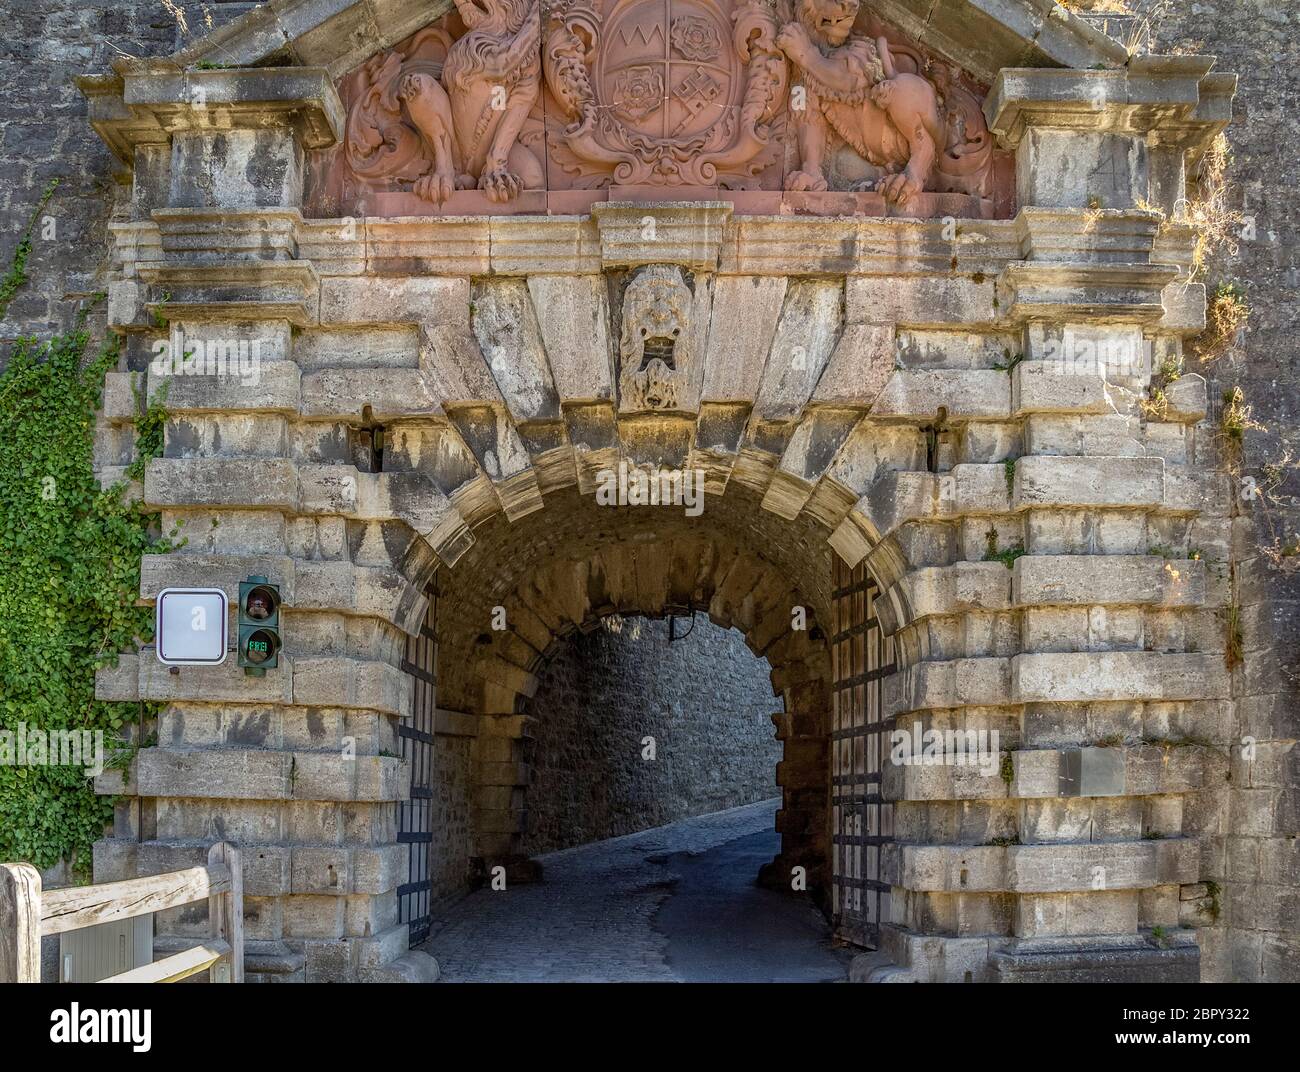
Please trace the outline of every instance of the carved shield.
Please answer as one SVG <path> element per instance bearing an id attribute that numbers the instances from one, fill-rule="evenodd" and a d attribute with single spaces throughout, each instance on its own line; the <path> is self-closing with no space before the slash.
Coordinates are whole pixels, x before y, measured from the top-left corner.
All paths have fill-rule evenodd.
<path id="1" fill-rule="evenodd" d="M 596 73 L 597 92 L 629 129 L 656 139 L 686 139 L 703 133 L 725 115 L 739 86 L 739 60 L 730 41 L 730 20 L 720 7 L 706 0 L 623 0 L 608 15 Z"/>

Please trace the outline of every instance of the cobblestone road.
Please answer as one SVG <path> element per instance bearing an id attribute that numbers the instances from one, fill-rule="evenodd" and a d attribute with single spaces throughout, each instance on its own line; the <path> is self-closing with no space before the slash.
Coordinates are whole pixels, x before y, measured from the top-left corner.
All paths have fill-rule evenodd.
<path id="1" fill-rule="evenodd" d="M 780 842 L 772 829 L 776 800 L 679 822 L 665 827 L 544 856 L 545 882 L 496 892 L 482 888 L 451 908 L 422 948 L 439 960 L 442 981 L 486 982 L 509 981 L 834 981 L 846 978 L 849 953 L 832 947 L 826 922 L 809 901 L 756 887 L 752 881 L 760 864 L 774 855 Z"/>

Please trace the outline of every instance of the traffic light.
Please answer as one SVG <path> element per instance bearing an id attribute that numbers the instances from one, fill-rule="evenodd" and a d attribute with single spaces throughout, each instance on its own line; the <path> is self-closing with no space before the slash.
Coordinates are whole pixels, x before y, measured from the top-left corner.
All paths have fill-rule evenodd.
<path id="1" fill-rule="evenodd" d="M 278 585 L 267 583 L 265 576 L 252 576 L 240 583 L 238 663 L 249 676 L 262 676 L 267 668 L 277 668 L 281 643 L 279 624 L 281 598 Z"/>

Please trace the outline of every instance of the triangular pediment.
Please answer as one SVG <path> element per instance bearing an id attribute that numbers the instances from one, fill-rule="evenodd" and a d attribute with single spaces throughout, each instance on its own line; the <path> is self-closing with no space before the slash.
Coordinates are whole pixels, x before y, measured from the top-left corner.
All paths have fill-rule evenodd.
<path id="1" fill-rule="evenodd" d="M 1193 149 L 1222 126 L 1232 80 L 1208 76 L 1212 58 L 1131 55 L 1123 46 L 1052 0 L 269 0 L 165 60 L 118 60 L 113 75 L 78 80 L 91 102 L 91 120 L 128 167 L 138 146 L 165 144 L 175 131 L 290 123 L 307 155 L 301 209 L 313 217 L 534 214 L 585 214 L 599 201 L 727 200 L 738 214 L 1006 218 L 1016 212 L 1013 152 L 1026 122 L 1148 132 L 1161 125 L 1161 143 Z"/>
<path id="2" fill-rule="evenodd" d="M 984 83 L 991 83 L 997 72 L 1006 67 L 1071 67 L 1081 69 L 1122 66 L 1128 58 L 1125 47 L 1052 0 L 874 0 L 865 6 L 921 46 L 939 54 Z M 326 67 L 335 79 L 450 12 L 452 0 L 271 0 L 197 40 L 174 56 L 179 65 L 214 64 L 241 66 L 284 64 Z"/>

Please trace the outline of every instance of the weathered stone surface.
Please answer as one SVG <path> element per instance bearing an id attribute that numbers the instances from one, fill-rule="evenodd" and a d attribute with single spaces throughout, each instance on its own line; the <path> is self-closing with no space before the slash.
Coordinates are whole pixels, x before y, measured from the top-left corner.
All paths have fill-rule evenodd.
<path id="1" fill-rule="evenodd" d="M 409 279 L 336 277 L 322 281 L 320 303 L 320 323 L 325 324 L 385 324 L 468 323 L 469 280 L 465 279 Z"/>
<path id="2" fill-rule="evenodd" d="M 1066 368 L 1056 362 L 1026 360 L 1019 363 L 1012 372 L 1014 412 L 1018 415 L 1042 412 L 1059 412 L 1105 414 L 1113 411 L 1114 405 L 1108 393 L 1104 375 Z"/>
<path id="3" fill-rule="evenodd" d="M 879 418 L 902 417 L 919 421 L 935 420 L 941 409 L 953 420 L 980 419 L 1006 419 L 1010 417 L 1011 380 L 1003 373 L 991 370 L 949 371 L 895 371 L 872 407 L 872 415 Z"/>
<path id="4" fill-rule="evenodd" d="M 1205 599 L 1205 563 L 1198 561 L 1136 556 L 1027 556 L 1015 560 L 1013 600 L 1016 605 L 1058 605 L 1154 604 L 1176 606 L 1199 606 Z"/>
<path id="5" fill-rule="evenodd" d="M 1077 347 L 1151 347 L 1157 365 L 1199 328 L 1204 289 L 1186 282 L 1193 240 L 1176 221 L 1157 230 L 1148 202 L 1171 212 L 1188 190 L 1200 151 L 1226 119 L 1232 87 L 1197 57 L 1129 56 L 1073 16 L 1046 15 L 1028 2 L 941 5 L 921 21 L 903 4 L 880 10 L 899 29 L 994 87 L 984 116 L 1017 155 L 1018 219 L 973 221 L 812 217 L 816 203 L 774 201 L 768 215 L 744 215 L 741 196 L 701 190 L 668 205 L 643 188 L 592 210 L 542 201 L 535 216 L 300 221 L 306 149 L 341 132 L 331 82 L 441 15 L 428 4 L 273 3 L 191 47 L 182 62 L 255 63 L 280 53 L 298 66 L 219 71 L 149 69 L 91 86 L 91 117 L 136 176 L 107 277 L 111 323 L 129 333 L 123 367 L 109 381 L 96 458 L 107 477 L 129 464 L 133 403 L 126 370 L 144 371 L 158 318 L 205 342 L 239 323 L 265 344 L 262 386 L 174 378 L 165 456 L 150 463 L 143 495 L 193 532 L 190 550 L 145 566 L 140 592 L 207 580 L 229 590 L 252 571 L 283 584 L 291 649 L 267 678 L 246 678 L 233 666 L 165 673 L 147 651 L 99 674 L 100 696 L 166 702 L 158 748 L 142 750 L 135 776 L 158 812 L 158 836 L 101 852 L 104 866 L 169 866 L 219 823 L 268 848 L 249 890 L 265 974 L 318 979 L 414 977 L 392 891 L 403 878 L 390 807 L 410 785 L 391 750 L 394 724 L 410 710 L 410 679 L 396 667 L 434 569 L 441 587 L 439 697 L 496 729 L 476 771 L 468 737 L 441 735 L 446 857 L 435 864 L 441 896 L 457 888 L 476 849 L 508 854 L 528 827 L 529 729 L 516 710 L 554 637 L 602 616 L 708 608 L 768 655 L 782 702 L 783 854 L 816 853 L 825 780 L 830 550 L 868 565 L 888 594 L 876 605 L 900 670 L 884 682 L 890 706 L 936 725 L 1001 725 L 1013 780 L 942 767 L 889 772 L 910 856 L 875 976 L 923 980 L 1182 977 L 1197 970 L 1192 946 L 1138 948 L 1147 929 L 1179 920 L 1178 887 L 1224 880 L 1225 921 L 1205 927 L 1208 971 L 1282 978 L 1289 865 L 1274 852 L 1298 813 L 1280 741 L 1292 736 L 1262 607 L 1236 607 L 1248 664 L 1233 682 L 1224 668 L 1225 625 L 1204 611 L 1262 587 L 1227 534 L 1242 488 L 1215 472 L 1216 429 L 1202 421 L 1222 390 L 1189 373 L 1168 385 L 1158 415 L 1139 407 L 1150 369 L 1080 367 Z M 671 410 L 621 414 L 615 352 L 627 276 L 657 264 L 683 268 L 700 359 Z M 624 459 L 708 469 L 704 513 L 591 505 L 599 473 Z M 5 122 L 17 188 L 85 146 L 21 118 Z M 1273 423 L 1287 408 L 1286 325 L 1268 324 L 1269 345 L 1242 376 Z M 1275 734 L 1230 784 L 1190 738 L 1207 728 L 1224 741 L 1252 729 Z M 1243 255 L 1279 274 L 1289 233 L 1263 192 L 1249 194 L 1256 227 Z M 9 309 L 10 324 L 53 323 L 48 296 L 102 289 L 84 265 Z M 1060 796 L 1061 771 L 1103 751 L 1119 783 L 1092 797 Z M 352 768 L 318 742 L 347 734 L 372 752 Z M 1079 876 L 1109 856 L 1120 880 L 1099 891 Z M 143 111 L 126 124 L 109 106 L 132 82 Z M 974 842 L 1019 836 L 1020 845 L 950 845 L 955 812 Z M 353 457 L 354 440 L 383 426 L 383 456 Z M 817 640 L 789 629 L 795 605 L 815 610 Z M 193 88 L 213 90 L 215 127 L 194 107 Z M 495 606 L 508 604 L 508 638 L 489 625 Z M 1228 932 L 1242 937 L 1237 969 L 1225 965 Z M 1200 548 L 1203 560 L 1159 558 L 1172 548 Z M 1266 102 L 1280 90 L 1251 71 Z M 36 243 L 36 265 L 62 257 Z"/>
<path id="6" fill-rule="evenodd" d="M 1164 496 L 1164 465 L 1162 459 L 1078 458 L 1037 456 L 1023 458 L 1016 462 L 1013 497 L 1017 505 L 1023 507 L 1130 507 L 1160 503 Z"/>
<path id="7" fill-rule="evenodd" d="M 610 338 L 608 307 L 604 282 L 600 276 L 568 277 L 567 276 L 529 276 L 527 284 L 550 368 L 561 403 L 581 401 L 609 401 L 612 397 L 611 372 L 613 361 Z"/>
<path id="8" fill-rule="evenodd" d="M 1219 657 L 1200 653 L 1166 654 L 1151 652 L 1081 652 L 1072 653 L 1021 654 L 1012 658 L 1011 687 L 1017 702 L 1047 701 L 1051 702 L 1147 699 L 1154 700 L 1185 700 L 1224 697 L 1228 694 L 1229 681 Z"/>

